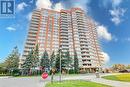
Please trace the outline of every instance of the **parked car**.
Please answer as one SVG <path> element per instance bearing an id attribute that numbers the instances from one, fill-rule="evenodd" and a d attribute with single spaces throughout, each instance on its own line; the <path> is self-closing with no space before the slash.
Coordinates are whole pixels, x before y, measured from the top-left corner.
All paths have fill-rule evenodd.
<path id="1" fill-rule="evenodd" d="M 128 70 L 122 70 L 120 71 L 118 72 L 120 73 L 128 73 Z"/>

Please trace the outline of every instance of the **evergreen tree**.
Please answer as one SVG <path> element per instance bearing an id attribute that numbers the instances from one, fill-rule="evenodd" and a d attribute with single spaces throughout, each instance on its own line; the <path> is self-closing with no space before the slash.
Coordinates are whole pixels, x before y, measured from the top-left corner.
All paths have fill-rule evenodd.
<path id="1" fill-rule="evenodd" d="M 34 50 L 33 55 L 34 56 L 33 59 L 33 66 L 34 68 L 39 66 L 39 49 L 38 44 L 37 44 Z"/>
<path id="2" fill-rule="evenodd" d="M 72 56 L 71 58 L 70 54 L 68 50 L 65 54 L 66 63 L 64 64 L 66 64 L 66 68 L 69 70 L 71 67 L 72 69 Z"/>
<path id="3" fill-rule="evenodd" d="M 75 73 L 78 73 L 79 71 L 79 66 L 78 59 L 76 51 L 74 53 L 74 69 Z"/>
<path id="4" fill-rule="evenodd" d="M 33 68 L 33 56 L 34 58 L 33 54 L 33 50 L 31 50 L 27 56 L 24 63 L 23 62 L 22 68 L 26 69 L 30 69 Z"/>
<path id="5" fill-rule="evenodd" d="M 41 59 L 40 65 L 43 69 L 44 66 L 44 69 L 48 69 L 49 71 L 50 66 L 50 62 L 48 54 L 46 50 L 45 50 Z"/>
<path id="6" fill-rule="evenodd" d="M 55 66 L 57 70 L 57 72 L 59 72 L 60 66 L 60 56 L 61 50 L 58 50 L 56 57 L 56 61 Z"/>
<path id="7" fill-rule="evenodd" d="M 64 69 L 65 69 L 67 64 L 65 63 L 67 63 L 66 60 L 65 56 L 62 51 L 63 50 L 58 50 L 58 52 L 56 56 L 56 61 L 55 66 L 58 72 L 59 72 L 60 68 L 60 57 L 61 59 L 61 68 Z"/>
<path id="8" fill-rule="evenodd" d="M 50 67 L 53 68 L 55 67 L 55 55 L 54 50 L 50 57 Z"/>
<path id="9" fill-rule="evenodd" d="M 15 47 L 14 48 L 11 54 L 9 55 L 4 63 L 6 68 L 9 69 L 17 69 L 19 65 L 19 60 L 20 54 L 19 54 L 17 46 Z"/>
<path id="10" fill-rule="evenodd" d="M 67 59 L 64 51 L 63 53 L 61 49 L 61 65 L 62 69 L 66 69 L 67 65 Z"/>

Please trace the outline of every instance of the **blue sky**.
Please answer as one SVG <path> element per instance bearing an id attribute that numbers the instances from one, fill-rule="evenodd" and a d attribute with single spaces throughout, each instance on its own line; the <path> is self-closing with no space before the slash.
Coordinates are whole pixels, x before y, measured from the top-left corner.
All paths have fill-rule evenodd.
<path id="1" fill-rule="evenodd" d="M 15 18 L 0 18 L 0 61 L 3 61 L 8 55 L 11 51 L 12 51 L 13 47 L 18 46 L 20 53 L 22 53 L 24 45 L 27 35 L 29 24 L 31 16 L 33 9 L 40 8 L 45 8 L 57 10 L 64 9 L 69 9 L 72 7 L 79 7 L 85 10 L 85 12 L 95 20 L 98 25 L 97 29 L 100 41 L 100 43 L 108 65 L 115 64 L 115 63 L 130 64 L 130 17 L 129 19 L 130 13 L 130 4 L 129 6 L 130 0 L 15 0 L 16 5 L 15 6 Z"/>

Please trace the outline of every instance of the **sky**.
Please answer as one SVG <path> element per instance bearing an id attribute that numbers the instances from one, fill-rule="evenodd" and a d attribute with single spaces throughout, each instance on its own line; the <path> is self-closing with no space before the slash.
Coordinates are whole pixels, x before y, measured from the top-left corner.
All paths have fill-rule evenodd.
<path id="1" fill-rule="evenodd" d="M 18 46 L 20 54 L 21 53 L 22 54 L 29 27 L 29 25 L 32 13 L 33 10 L 36 9 L 44 8 L 57 10 L 58 11 L 61 9 L 69 9 L 73 7 L 77 7 L 81 8 L 85 11 L 86 15 L 88 15 L 94 19 L 97 24 L 97 29 L 99 41 L 105 58 L 106 64 L 107 66 L 111 66 L 113 64 L 130 64 L 130 9 L 130 4 L 129 6 L 130 0 L 15 0 L 15 13 L 14 18 L 0 18 L 0 62 L 4 61 L 7 56 L 11 53 L 12 49 L 16 46 Z"/>

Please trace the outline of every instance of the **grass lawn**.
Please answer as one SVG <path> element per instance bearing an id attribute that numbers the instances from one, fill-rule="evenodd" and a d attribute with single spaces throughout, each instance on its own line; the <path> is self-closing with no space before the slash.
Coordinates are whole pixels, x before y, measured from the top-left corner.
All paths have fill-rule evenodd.
<path id="1" fill-rule="evenodd" d="M 49 83 L 44 87 L 112 87 L 110 86 L 105 85 L 92 82 L 79 80 L 70 80 L 68 81 L 64 81 L 60 83 L 60 82 Z"/>
<path id="2" fill-rule="evenodd" d="M 105 76 L 101 78 L 104 78 L 110 80 L 122 81 L 126 82 L 130 82 L 130 73 L 125 74 L 115 75 Z"/>

